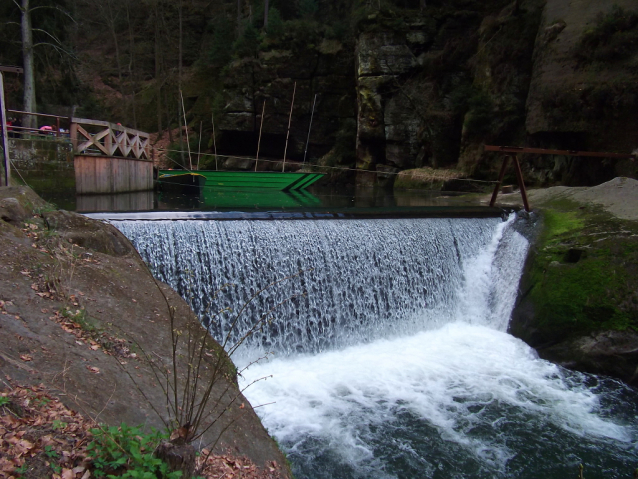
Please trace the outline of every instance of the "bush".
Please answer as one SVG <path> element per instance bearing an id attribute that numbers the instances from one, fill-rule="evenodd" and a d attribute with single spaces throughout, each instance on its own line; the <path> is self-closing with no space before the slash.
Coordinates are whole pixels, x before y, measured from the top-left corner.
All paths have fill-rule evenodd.
<path id="1" fill-rule="evenodd" d="M 494 113 L 494 105 L 490 95 L 482 91 L 475 91 L 473 95 L 469 98 L 468 103 L 469 110 L 466 115 L 463 127 L 465 133 L 469 135 L 480 135 L 488 133 L 492 128 Z"/>
<path id="2" fill-rule="evenodd" d="M 165 435 L 154 431 L 150 434 L 144 434 L 140 428 L 127 426 L 123 423 L 119 428 L 111 427 L 102 429 L 96 428 L 91 430 L 94 440 L 88 444 L 87 449 L 93 459 L 93 475 L 98 478 L 105 477 L 139 478 L 150 479 L 160 478 L 167 479 L 176 479 L 181 476 L 181 472 L 170 472 L 167 464 L 154 456 L 153 452 L 163 439 L 168 439 Z"/>
<path id="3" fill-rule="evenodd" d="M 270 37 L 277 39 L 281 37 L 284 33 L 284 24 L 283 19 L 279 11 L 276 7 L 269 8 L 269 15 L 267 32 Z"/>
<path id="4" fill-rule="evenodd" d="M 584 33 L 575 49 L 575 54 L 578 59 L 584 62 L 613 62 L 630 58 L 638 49 L 638 14 L 634 12 L 628 12 L 615 4 L 609 13 L 605 15 L 601 12 L 597 15 L 595 26 Z"/>
<path id="5" fill-rule="evenodd" d="M 252 24 L 248 23 L 245 27 L 242 35 L 234 44 L 234 50 L 238 57 L 256 57 L 261 41 L 259 33 Z"/>
<path id="6" fill-rule="evenodd" d="M 230 21 L 220 21 L 215 26 L 213 39 L 209 54 L 209 60 L 212 65 L 219 68 L 227 64 L 231 59 L 233 31 Z"/>
<path id="7" fill-rule="evenodd" d="M 299 7 L 299 13 L 302 18 L 308 19 L 312 19 L 316 14 L 318 10 L 318 5 L 316 0 L 300 0 Z"/>

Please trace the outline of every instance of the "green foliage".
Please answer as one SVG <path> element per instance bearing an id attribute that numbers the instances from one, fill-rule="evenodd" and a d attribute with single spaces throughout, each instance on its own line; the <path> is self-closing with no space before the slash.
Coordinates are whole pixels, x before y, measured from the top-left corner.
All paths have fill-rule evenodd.
<path id="1" fill-rule="evenodd" d="M 267 30 L 268 36 L 275 39 L 279 39 L 284 33 L 284 22 L 280 12 L 275 6 L 269 9 L 268 29 Z"/>
<path id="2" fill-rule="evenodd" d="M 176 479 L 181 476 L 181 472 L 169 472 L 168 465 L 160 459 L 154 457 L 153 452 L 157 446 L 166 436 L 155 431 L 150 434 L 144 434 L 139 427 L 129 427 L 123 424 L 119 427 L 111 427 L 91 430 L 94 440 L 88 444 L 87 449 L 93 460 L 94 477 L 118 477 L 134 479 L 154 479 L 158 478 L 169 479 Z"/>
<path id="3" fill-rule="evenodd" d="M 234 51 L 238 57 L 255 57 L 258 52 L 261 39 L 258 31 L 252 24 L 248 23 L 245 27 L 242 36 L 233 44 Z"/>
<path id="4" fill-rule="evenodd" d="M 630 58 L 638 49 L 638 13 L 626 11 L 617 5 L 614 5 L 609 13 L 605 14 L 600 12 L 593 27 L 585 31 L 575 49 L 575 53 L 578 59 L 584 62 L 615 62 Z"/>
<path id="5" fill-rule="evenodd" d="M 9 398 L 5 396 L 0 396 L 0 407 L 8 405 L 10 402 Z"/>
<path id="6" fill-rule="evenodd" d="M 314 18 L 318 10 L 318 5 L 316 0 L 300 0 L 299 5 L 299 13 L 302 18 L 309 19 Z"/>
<path id="7" fill-rule="evenodd" d="M 60 429 L 64 429 L 67 427 L 67 423 L 63 421 L 57 419 L 53 421 L 52 425 L 53 429 L 57 430 Z"/>
<path id="8" fill-rule="evenodd" d="M 232 59 L 233 31 L 232 26 L 230 22 L 223 20 L 215 24 L 213 38 L 208 55 L 208 59 L 211 65 L 215 67 L 220 68 L 227 64 Z"/>
<path id="9" fill-rule="evenodd" d="M 494 113 L 494 104 L 490 95 L 484 91 L 478 90 L 472 94 L 467 103 L 469 110 L 466 115 L 463 127 L 464 131 L 467 135 L 483 135 L 490 132 L 492 128 Z"/>

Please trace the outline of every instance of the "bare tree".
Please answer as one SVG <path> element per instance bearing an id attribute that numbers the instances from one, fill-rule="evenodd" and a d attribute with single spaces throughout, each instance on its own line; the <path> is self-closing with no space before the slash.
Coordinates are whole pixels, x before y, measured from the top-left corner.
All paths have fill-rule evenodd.
<path id="1" fill-rule="evenodd" d="M 36 112 L 35 73 L 35 63 L 34 50 L 36 46 L 45 45 L 52 47 L 59 53 L 70 54 L 65 49 L 60 39 L 53 32 L 38 28 L 33 28 L 31 15 L 33 11 L 40 9 L 50 9 L 57 10 L 72 19 L 69 14 L 58 7 L 46 6 L 41 6 L 31 7 L 30 0 L 20 0 L 19 4 L 17 0 L 12 0 L 21 12 L 21 21 L 20 25 L 21 29 L 24 78 L 23 110 L 27 112 Z M 33 35 L 34 31 L 42 34 L 52 41 L 42 41 L 34 44 Z M 36 126 L 35 117 L 28 115 L 23 125 L 32 128 Z"/>
<path id="2" fill-rule="evenodd" d="M 22 52 L 23 54 L 24 84 L 23 109 L 27 112 L 35 112 L 36 108 L 35 93 L 34 62 L 34 56 L 33 33 L 31 21 L 31 12 L 29 0 L 21 0 L 21 5 L 18 5 L 21 12 Z M 34 116 L 28 115 L 22 125 L 33 129 L 36 125 Z"/>

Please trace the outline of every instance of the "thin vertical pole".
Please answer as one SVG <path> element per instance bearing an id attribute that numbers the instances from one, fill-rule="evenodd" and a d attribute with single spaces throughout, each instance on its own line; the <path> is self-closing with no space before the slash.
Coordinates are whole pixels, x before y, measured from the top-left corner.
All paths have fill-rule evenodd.
<path id="1" fill-rule="evenodd" d="M 505 155 L 501 168 L 498 179 L 493 192 L 490 203 L 490 207 L 493 207 L 495 203 L 497 195 L 503 179 L 509 159 L 509 155 Z"/>
<path id="2" fill-rule="evenodd" d="M 204 122 L 200 121 L 200 131 L 199 135 L 198 154 L 197 165 L 196 169 L 199 170 L 199 166 L 201 155 L 201 145 L 202 131 L 203 123 Z"/>
<path id="3" fill-rule="evenodd" d="M 182 110 L 184 119 L 184 124 L 186 132 L 187 148 L 188 149 L 189 161 L 190 170 L 192 171 L 193 169 L 190 147 L 188 131 L 188 126 L 187 126 L 185 110 L 183 95 L 181 90 L 180 89 L 180 94 Z"/>
<path id="4" fill-rule="evenodd" d="M 315 107 L 316 102 L 317 94 L 315 94 L 314 97 L 312 109 L 311 116 L 308 133 L 305 151 L 304 153 L 304 157 L 303 164 L 305 165 L 306 158 L 308 149 L 309 141 L 311 130 L 313 119 Z"/>
<path id="5" fill-rule="evenodd" d="M 7 122 L 5 104 L 3 74 L 0 71 L 0 118 L 2 129 L 2 144 L 4 160 L 4 171 L 0 182 L 0 186 L 10 186 L 10 163 L 8 147 Z"/>
<path id="6" fill-rule="evenodd" d="M 255 171 L 257 171 L 257 165 L 259 156 L 260 148 L 261 137 L 262 135 L 263 122 L 265 111 L 265 104 L 266 102 L 264 101 L 262 109 L 262 113 L 261 117 L 259 135 L 258 142 L 256 159 L 255 164 Z"/>
<path id="7" fill-rule="evenodd" d="M 212 117 L 212 121 L 213 141 L 214 147 L 215 163 L 215 167 L 216 171 L 218 170 L 217 159 L 216 140 L 215 135 L 214 116 L 214 112 L 211 112 Z"/>
<path id="8" fill-rule="evenodd" d="M 288 144 L 290 130 L 292 114 L 293 109 L 296 90 L 296 81 L 294 84 L 293 95 L 289 117 L 288 129 L 287 134 L 285 148 L 283 159 L 282 172 L 284 172 L 285 168 L 286 156 Z"/>
<path id="9" fill-rule="evenodd" d="M 516 154 L 514 154 L 513 157 L 518 184 L 521 195 L 525 209 L 528 212 L 532 211 L 530 209 L 523 177 L 521 168 Z"/>

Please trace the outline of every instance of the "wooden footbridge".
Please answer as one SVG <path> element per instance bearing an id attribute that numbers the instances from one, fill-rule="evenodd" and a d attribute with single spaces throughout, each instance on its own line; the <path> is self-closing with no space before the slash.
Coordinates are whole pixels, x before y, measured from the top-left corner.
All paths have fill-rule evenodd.
<path id="1" fill-rule="evenodd" d="M 76 118 L 72 118 L 70 126 L 70 140 L 73 146 L 76 183 L 76 193 L 81 194 L 100 194 L 153 190 L 153 165 L 149 135 L 150 134 L 103 121 Z"/>
<path id="2" fill-rule="evenodd" d="M 141 131 L 104 121 L 51 115 L 29 113 L 13 110 L 6 110 L 10 114 L 42 117 L 55 125 L 46 129 L 17 126 L 10 126 L 10 136 L 16 139 L 32 140 L 47 139 L 71 143 L 73 150 L 77 194 L 106 194 L 152 190 L 154 186 L 153 173 L 153 158 L 149 134 Z M 8 184 L 10 167 L 7 152 L 5 160 L 5 176 L 3 184 Z M 8 132 L 3 131 L 3 137 Z"/>

